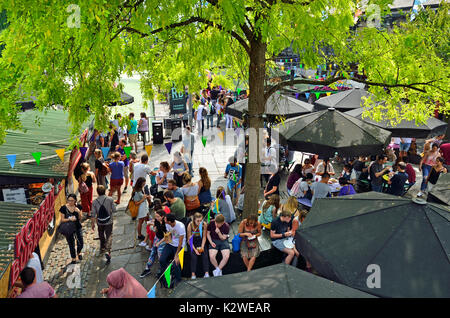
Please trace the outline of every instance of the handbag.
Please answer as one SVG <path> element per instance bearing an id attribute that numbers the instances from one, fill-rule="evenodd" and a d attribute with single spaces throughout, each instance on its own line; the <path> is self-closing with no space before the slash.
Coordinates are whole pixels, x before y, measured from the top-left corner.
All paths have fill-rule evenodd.
<path id="1" fill-rule="evenodd" d="M 67 221 L 69 222 L 60 223 L 58 227 L 58 232 L 65 236 L 65 237 L 69 237 L 74 234 L 74 233 L 76 230 L 76 226 L 74 222 L 72 221 Z"/>
<path id="2" fill-rule="evenodd" d="M 200 207 L 200 202 L 198 196 L 194 196 L 196 197 L 192 200 L 188 199 L 185 197 L 184 203 L 185 203 L 186 210 L 192 210 L 196 209 Z"/>
<path id="3" fill-rule="evenodd" d="M 127 206 L 126 211 L 128 211 L 133 220 L 134 219 L 137 217 L 139 209 L 139 205 L 133 200 L 134 194 L 134 192 L 133 192 Z"/>
<path id="4" fill-rule="evenodd" d="M 239 234 L 240 233 L 237 234 L 233 237 L 232 242 L 233 252 L 239 252 L 240 250 L 240 246 L 242 239 Z"/>
<path id="5" fill-rule="evenodd" d="M 85 182 L 83 181 L 82 180 L 79 184 L 79 189 L 78 189 L 80 194 L 84 194 L 88 192 L 89 190 L 89 189 Z"/>

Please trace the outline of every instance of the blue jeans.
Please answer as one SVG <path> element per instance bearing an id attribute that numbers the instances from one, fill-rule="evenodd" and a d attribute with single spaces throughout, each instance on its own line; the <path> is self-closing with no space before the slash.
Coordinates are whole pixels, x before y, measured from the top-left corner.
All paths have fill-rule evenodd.
<path id="1" fill-rule="evenodd" d="M 210 125 L 212 129 L 213 125 L 213 115 L 207 115 L 206 117 L 207 125 L 207 129 L 209 129 Z"/>
<path id="2" fill-rule="evenodd" d="M 382 192 L 382 184 L 378 185 L 377 185 L 372 182 L 371 181 L 372 191 L 378 192 Z"/>
<path id="3" fill-rule="evenodd" d="M 166 244 L 167 243 L 162 242 L 157 248 L 156 244 L 160 241 L 157 237 L 155 237 L 150 255 L 146 265 L 149 270 L 152 265 L 153 265 L 156 259 L 156 255 L 158 255 L 158 258 L 161 258 L 162 252 Z"/>
<path id="4" fill-rule="evenodd" d="M 161 254 L 161 256 L 159 260 L 160 266 L 160 271 L 158 274 L 158 276 L 162 275 L 172 260 L 174 259 L 177 248 L 169 244 L 166 244 Z M 175 261 L 174 263 L 173 261 L 172 267 L 176 281 L 177 282 L 181 281 L 181 272 L 180 265 L 176 265 Z"/>
<path id="5" fill-rule="evenodd" d="M 431 170 L 432 166 L 424 164 L 422 164 L 422 173 L 423 177 L 420 189 L 422 191 L 426 190 L 427 186 L 426 184 L 426 180 Z"/>

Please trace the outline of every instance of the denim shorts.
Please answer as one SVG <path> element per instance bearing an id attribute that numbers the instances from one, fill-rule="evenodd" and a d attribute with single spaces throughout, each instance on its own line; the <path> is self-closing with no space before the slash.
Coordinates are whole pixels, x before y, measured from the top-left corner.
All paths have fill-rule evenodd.
<path id="1" fill-rule="evenodd" d="M 287 248 L 285 247 L 284 242 L 286 239 L 286 238 L 282 239 L 278 239 L 274 241 L 272 241 L 273 246 L 279 250 L 282 251 Z"/>
<path id="2" fill-rule="evenodd" d="M 409 149 L 411 145 L 411 143 L 400 143 L 399 148 L 400 152 L 401 151 L 407 152 Z"/>
<path id="3" fill-rule="evenodd" d="M 210 249 L 213 249 L 220 251 L 223 250 L 230 249 L 230 248 L 229 244 L 227 240 L 221 241 L 223 240 L 213 240 L 213 241 L 216 246 L 217 247 L 213 248 L 214 247 L 210 246 Z"/>

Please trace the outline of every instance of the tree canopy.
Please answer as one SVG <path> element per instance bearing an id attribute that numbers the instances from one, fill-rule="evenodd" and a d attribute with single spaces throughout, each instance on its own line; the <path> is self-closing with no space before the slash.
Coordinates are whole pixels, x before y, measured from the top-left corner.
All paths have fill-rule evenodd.
<path id="1" fill-rule="evenodd" d="M 298 83 L 325 85 L 350 76 L 351 66 L 356 64 L 358 73 L 365 75 L 365 79 L 355 78 L 356 81 L 366 82 L 378 100 L 387 101 L 381 107 L 389 108 L 388 113 L 376 108 L 370 114 L 376 119 L 388 116 L 396 121 L 406 118 L 422 122 L 433 113 L 438 101 L 442 112 L 449 113 L 449 33 L 448 4 L 442 4 L 437 12 L 422 10 L 416 18 L 389 29 L 370 27 L 354 29 L 356 9 L 361 7 L 370 18 L 368 5 L 375 4 L 381 17 L 389 12 L 388 6 L 393 0 L 364 1 L 334 0 L 180 0 L 154 1 L 132 0 L 80 0 L 75 4 L 70 0 L 2 0 L 0 10 L 6 10 L 9 26 L 0 33 L 0 43 L 5 45 L 0 61 L 0 143 L 4 140 L 5 130 L 21 128 L 17 115 L 21 108 L 14 102 L 29 95 L 37 96 L 36 106 L 42 110 L 58 103 L 68 110 L 74 134 L 89 116 L 88 109 L 93 113 L 100 127 L 106 127 L 109 110 L 105 105 L 119 98 L 122 87 L 113 85 L 123 73 L 139 72 L 142 76 L 141 86 L 146 98 L 153 98 L 156 87 L 168 89 L 174 84 L 180 91 L 187 85 L 191 92 L 207 86 L 207 71 L 221 74 L 214 81 L 226 84 L 237 78 L 249 83 L 251 96 L 253 83 L 261 78 L 252 78 L 251 70 L 252 56 L 257 47 L 263 50 L 264 62 L 258 62 L 265 72 L 274 65 L 273 57 L 289 45 L 298 54 L 305 68 L 316 68 L 318 64 L 331 63 L 339 65 L 340 71 L 320 82 L 314 79 L 298 79 L 265 87 L 264 99 L 283 86 Z M 333 55 L 324 55 L 323 47 L 331 47 Z M 406 99 L 410 102 L 399 109 L 397 104 Z"/>

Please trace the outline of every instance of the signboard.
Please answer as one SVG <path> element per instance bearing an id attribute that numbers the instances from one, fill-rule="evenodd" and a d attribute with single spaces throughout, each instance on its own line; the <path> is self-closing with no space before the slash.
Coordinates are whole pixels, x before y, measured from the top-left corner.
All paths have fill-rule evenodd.
<path id="1" fill-rule="evenodd" d="M 186 105 L 187 99 L 187 95 L 183 92 L 177 92 L 175 88 L 173 86 L 169 95 L 170 114 L 185 114 L 187 111 Z"/>
<path id="2" fill-rule="evenodd" d="M 27 204 L 26 194 L 25 193 L 25 189 L 23 188 L 13 188 L 15 189 L 9 188 L 11 189 L 3 189 L 3 197 L 5 202 L 11 202 L 16 203 Z"/>

